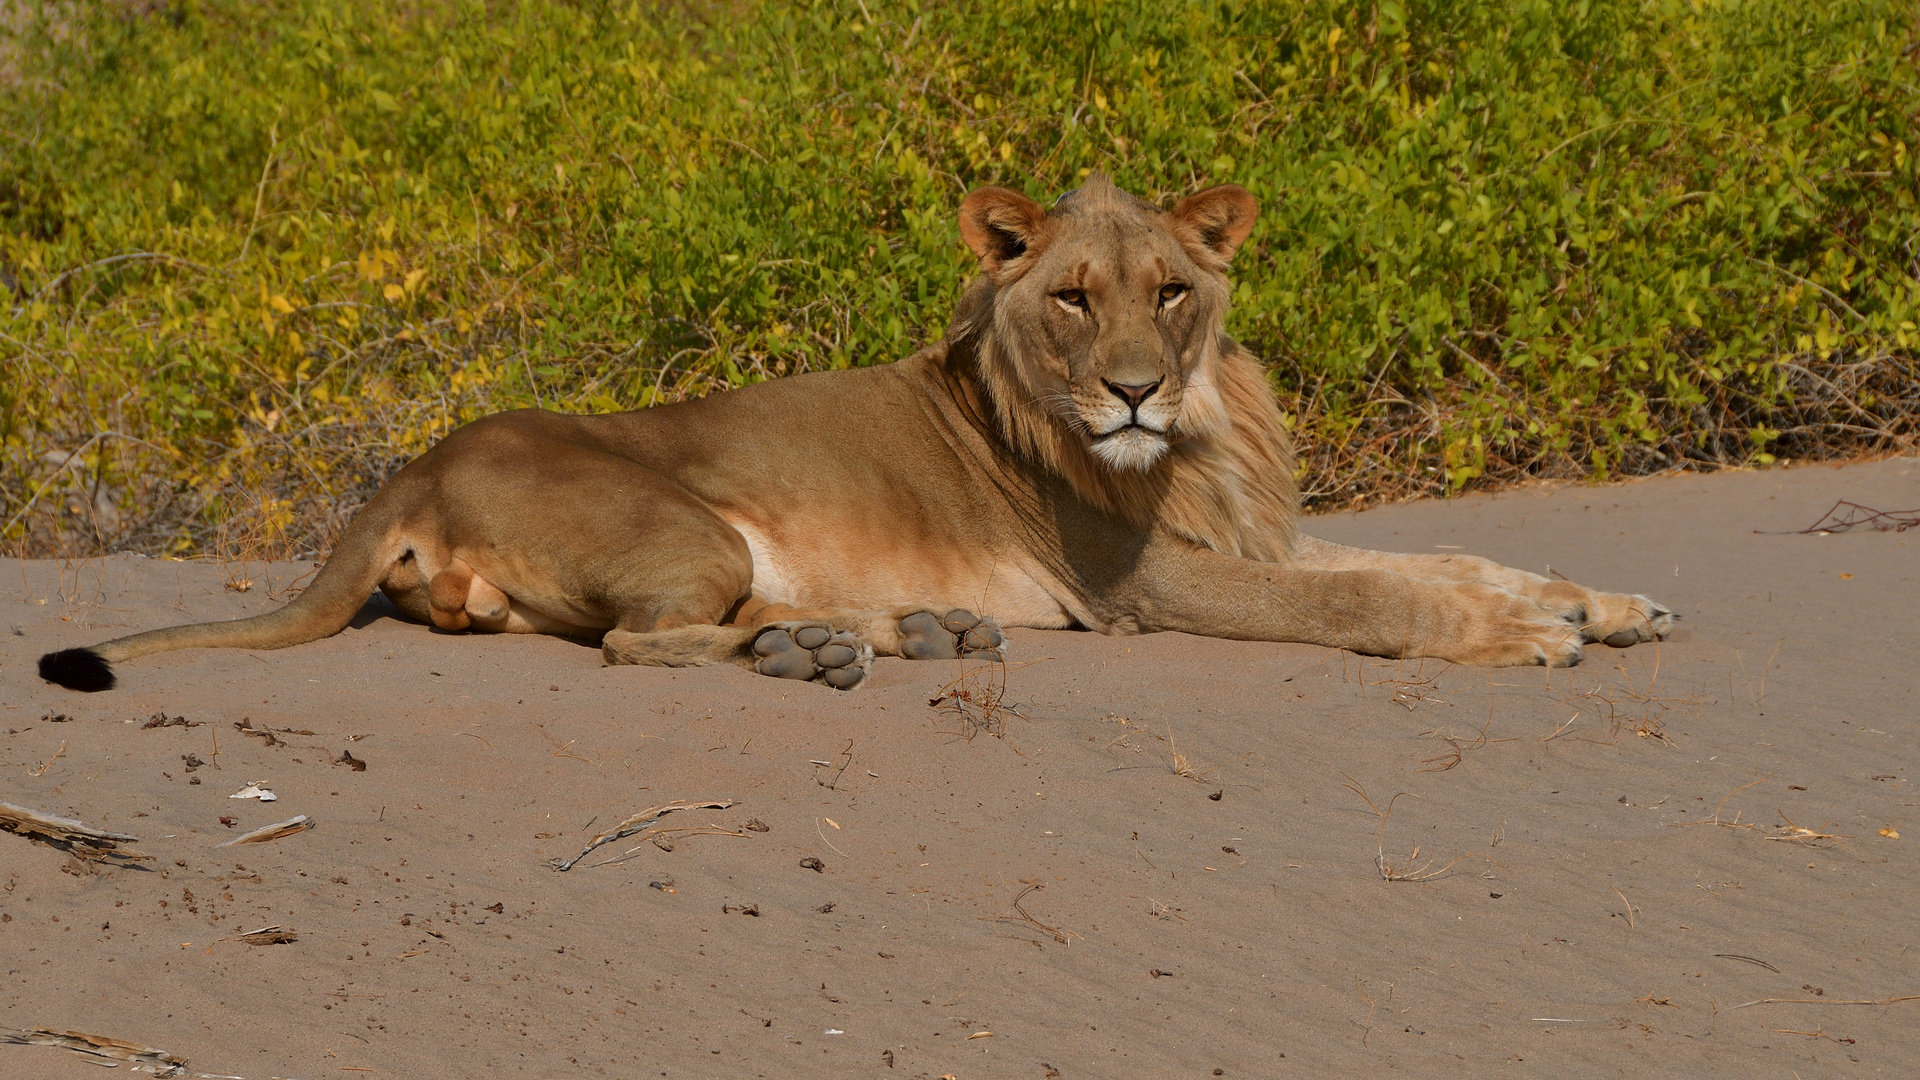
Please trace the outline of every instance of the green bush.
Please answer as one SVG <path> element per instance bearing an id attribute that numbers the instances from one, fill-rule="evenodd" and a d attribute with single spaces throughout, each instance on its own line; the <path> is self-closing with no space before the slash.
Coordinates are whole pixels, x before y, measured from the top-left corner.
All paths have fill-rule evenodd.
<path id="1" fill-rule="evenodd" d="M 0 274 L 0 433 L 5 442 L 3 542 L 24 552 L 321 548 L 383 475 L 458 422 L 520 404 L 597 411 L 644 406 L 802 370 L 888 362 L 940 331 L 971 265 L 952 222 L 966 189 L 998 182 L 1048 200 L 1097 168 L 1153 200 L 1232 180 L 1260 196 L 1263 219 L 1238 261 L 1233 331 L 1274 366 L 1275 387 L 1300 433 L 1310 494 L 1323 503 L 1548 475 L 1600 475 L 1855 452 L 1912 442 L 1920 294 L 1916 14 L 1894 0 L 1543 0 L 1311 3 L 1012 0 L 1002 3 L 354 3 L 341 0 L 204 0 L 28 8 L 0 32 Z"/>

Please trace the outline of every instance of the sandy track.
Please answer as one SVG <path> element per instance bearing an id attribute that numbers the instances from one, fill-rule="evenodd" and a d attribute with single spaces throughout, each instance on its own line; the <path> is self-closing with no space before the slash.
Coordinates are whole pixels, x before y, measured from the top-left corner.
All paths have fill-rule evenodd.
<path id="1" fill-rule="evenodd" d="M 1421 551 L 1447 545 L 1599 587 L 1648 592 L 1685 616 L 1672 642 L 1620 652 L 1594 645 L 1578 670 L 1498 672 L 1385 662 L 1300 646 L 1021 631 L 1002 738 L 929 701 L 958 669 L 882 659 L 869 688 L 848 695 L 722 670 L 603 669 L 596 651 L 557 640 L 450 636 L 369 611 L 340 637 L 281 653 L 185 652 L 123 664 L 121 690 L 86 697 L 39 683 L 34 656 L 138 629 L 270 609 L 262 567 L 249 593 L 224 590 L 220 567 L 126 558 L 7 567 L 0 632 L 0 799 L 138 836 L 149 863 L 104 867 L 22 838 L 0 835 L 0 1028 L 65 1027 L 166 1048 L 202 1071 L 243 1076 L 994 1077 L 1332 1076 L 1396 1069 L 1420 1076 L 1920 1075 L 1920 1002 L 1827 1004 L 1920 994 L 1916 671 L 1920 534 L 1755 535 L 1807 525 L 1840 496 L 1886 509 L 1920 507 L 1920 463 L 1901 462 L 1532 490 L 1311 520 L 1309 530 L 1343 542 Z M 673 799 L 737 799 L 733 808 L 670 815 L 671 852 L 637 837 L 605 848 L 566 874 L 549 867 L 621 817 Z M 65 1052 L 0 1044 L 0 1076 L 99 1075 Z M 244 830 L 304 812 L 315 830 L 253 848 L 214 848 Z M 236 935 L 272 923 L 297 932 L 292 943 L 250 946 Z M 269 805 L 226 797 L 256 779 L 280 795 Z M 1426 868 L 1430 881 L 1383 881 L 1377 853 L 1396 871 Z M 193 726 L 143 727 L 158 712 Z M 279 746 L 235 728 L 272 728 Z"/>

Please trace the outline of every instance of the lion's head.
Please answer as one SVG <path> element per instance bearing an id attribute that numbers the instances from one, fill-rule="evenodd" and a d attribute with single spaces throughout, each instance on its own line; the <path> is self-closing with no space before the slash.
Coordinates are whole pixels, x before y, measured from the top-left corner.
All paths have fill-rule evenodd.
<path id="1" fill-rule="evenodd" d="M 1049 211 L 1017 192 L 992 187 L 973 191 L 961 206 L 960 230 L 994 288 L 994 335 L 1007 362 L 1006 411 L 1036 405 L 1080 438 L 1096 460 L 1113 471 L 1148 470 L 1161 461 L 1175 442 L 1217 433 L 1227 421 L 1215 378 L 1229 293 L 1224 270 L 1254 224 L 1258 203 L 1245 189 L 1227 184 L 1196 194 L 1167 212 L 1122 191 L 1097 173 Z"/>
<path id="2" fill-rule="evenodd" d="M 1225 334 L 1229 261 L 1251 231 L 1259 207 L 1252 194 L 1234 184 L 1209 188 L 1164 210 L 1120 190 L 1096 173 L 1049 210 L 1010 189 L 987 187 L 970 193 L 961 205 L 960 230 L 983 270 L 962 301 L 947 339 L 971 357 L 1008 444 L 1067 481 L 1093 504 L 1141 522 L 1159 522 L 1217 550 L 1258 558 L 1279 558 L 1289 544 L 1296 497 L 1290 448 L 1260 366 Z"/>

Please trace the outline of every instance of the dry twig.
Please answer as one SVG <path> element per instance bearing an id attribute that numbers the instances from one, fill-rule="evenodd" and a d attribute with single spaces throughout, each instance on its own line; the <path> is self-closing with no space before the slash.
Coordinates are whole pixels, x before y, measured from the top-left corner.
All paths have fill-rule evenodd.
<path id="1" fill-rule="evenodd" d="M 963 660 L 961 674 L 941 687 L 928 702 L 930 706 L 954 711 L 962 721 L 962 729 L 954 734 L 969 741 L 982 732 L 1005 741 L 1009 716 L 1025 719 L 1007 700 L 1008 674 L 1040 659 L 1013 665 L 1002 659 L 968 668 Z"/>
<path id="2" fill-rule="evenodd" d="M 316 822 L 306 815 L 302 814 L 289 819 L 262 827 L 241 835 L 218 846 L 224 848 L 238 845 L 268 842 L 303 832 L 315 828 Z"/>
<path id="3" fill-rule="evenodd" d="M 117 844 L 138 842 L 136 837 L 94 829 L 76 820 L 48 814 L 0 801 L 0 830 L 42 839 L 76 855 L 97 859 L 109 857 L 142 860 L 152 857 L 129 851 L 118 850 Z"/>
<path id="4" fill-rule="evenodd" d="M 676 800 L 669 803 L 649 807 L 630 816 L 612 828 L 590 839 L 581 852 L 572 858 L 552 863 L 556 870 L 567 871 L 593 850 L 609 842 L 627 837 L 646 829 L 666 814 L 687 809 L 726 809 L 736 804 L 736 800 L 698 801 Z"/>
<path id="5" fill-rule="evenodd" d="M 1626 906 L 1626 914 L 1629 921 L 1629 927 L 1631 931 L 1635 927 L 1634 907 L 1625 895 L 1619 888 L 1610 886 L 1611 890 L 1615 892 Z M 1660 1003 L 1665 1003 L 1664 1000 Z"/>
<path id="6" fill-rule="evenodd" d="M 28 770 L 28 775 L 34 777 L 43 777 L 56 761 L 65 753 L 67 746 L 67 741 L 63 740 L 60 746 L 50 758 L 42 764 Z"/>
<path id="7" fill-rule="evenodd" d="M 1882 1006 L 1903 1002 L 1920 1000 L 1920 994 L 1895 996 L 1873 999 L 1830 999 L 1822 997 L 1814 998 L 1777 999 L 1773 998 L 1756 1000 L 1733 1006 L 1734 1009 L 1742 1009 L 1757 1005 L 1782 1003 L 1828 1005 L 1865 1005 Z"/>
<path id="8" fill-rule="evenodd" d="M 1514 741 L 1510 739 L 1490 740 L 1487 735 L 1492 719 L 1490 708 L 1489 718 L 1472 741 L 1463 744 L 1461 737 L 1452 733 L 1442 734 L 1436 729 L 1421 733 L 1421 737 L 1437 738 L 1449 745 L 1450 752 L 1421 760 L 1420 772 L 1449 771 L 1462 763 L 1465 753 L 1479 749 L 1493 742 Z"/>
<path id="9" fill-rule="evenodd" d="M 1777 810 L 1786 825 L 1773 827 L 1780 830 L 1778 834 L 1763 837 L 1768 840 L 1804 843 L 1813 843 L 1823 840 L 1841 841 L 1850 838 L 1839 834 L 1834 834 L 1799 826 L 1782 812 Z"/>
<path id="10" fill-rule="evenodd" d="M 1042 888 L 1040 884 L 1030 884 L 1016 897 L 1011 906 L 1012 914 L 976 916 L 976 920 L 1004 922 L 1027 926 L 1045 933 L 1061 944 L 1070 944 L 1069 938 L 1079 935 L 1043 923 L 1036 919 L 1022 906 L 1022 902 L 1027 895 Z"/>
<path id="11" fill-rule="evenodd" d="M 1881 511 L 1842 499 L 1837 501 L 1822 517 L 1805 529 L 1770 533 L 1774 535 L 1826 535 L 1845 532 L 1864 526 L 1879 532 L 1903 532 L 1911 528 L 1920 528 L 1920 509 L 1895 511 Z M 1770 534 L 1762 530 L 1753 530 L 1759 534 Z"/>
<path id="12" fill-rule="evenodd" d="M 136 1071 L 145 1071 L 164 1077 L 188 1075 L 186 1059 L 159 1049 L 125 1041 L 78 1031 L 37 1028 L 23 1030 L 0 1027 L 0 1040 L 18 1045 L 38 1045 L 62 1048 L 93 1058 L 103 1058 L 131 1064 Z"/>

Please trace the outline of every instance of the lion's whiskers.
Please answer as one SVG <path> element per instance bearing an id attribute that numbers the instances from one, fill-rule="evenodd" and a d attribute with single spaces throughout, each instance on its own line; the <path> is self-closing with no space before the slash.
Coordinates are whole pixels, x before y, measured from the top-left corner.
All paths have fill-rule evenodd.
<path id="1" fill-rule="evenodd" d="M 1032 404 L 1064 420 L 1071 429 L 1091 435 L 1093 431 L 1079 408 L 1070 391 L 1045 391 L 1037 394 L 1030 399 Z"/>

